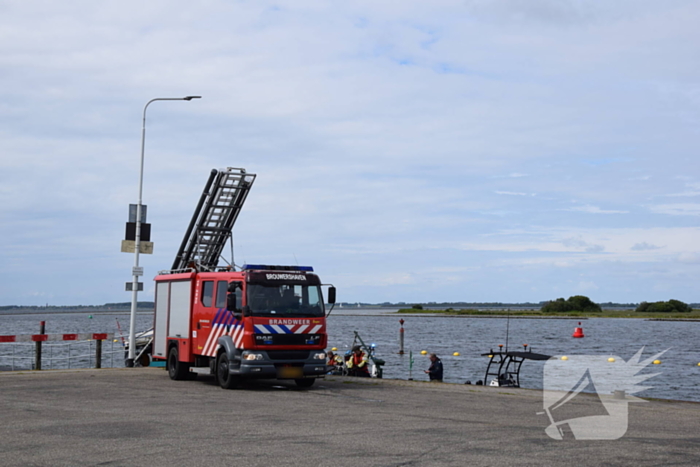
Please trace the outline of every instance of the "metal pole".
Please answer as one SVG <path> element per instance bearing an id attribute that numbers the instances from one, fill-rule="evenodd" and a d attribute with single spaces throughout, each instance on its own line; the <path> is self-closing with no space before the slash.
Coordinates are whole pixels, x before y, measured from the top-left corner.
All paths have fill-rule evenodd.
<path id="1" fill-rule="evenodd" d="M 99 369 L 101 368 L 102 350 L 102 340 L 97 340 L 96 343 L 96 353 L 95 368 Z"/>
<path id="2" fill-rule="evenodd" d="M 138 200 L 136 216 L 135 243 L 134 267 L 132 271 L 132 296 L 130 317 L 129 348 L 128 357 L 126 361 L 126 367 L 134 367 L 135 351 L 135 321 L 137 305 L 138 283 L 137 269 L 139 265 L 140 242 L 141 226 L 141 217 L 142 195 L 145 144 L 146 112 L 148 107 L 152 102 L 162 100 L 183 100 L 188 101 L 201 98 L 201 96 L 188 96 L 183 98 L 156 98 L 149 100 L 144 107 L 142 125 L 141 149 L 138 196 Z"/>
<path id="3" fill-rule="evenodd" d="M 35 370 L 41 370 L 42 354 L 42 341 L 38 340 L 35 344 Z M 40 321 L 40 330 L 39 335 L 45 335 L 45 321 Z"/>
<path id="4" fill-rule="evenodd" d="M 400 345 L 399 354 L 402 355 L 404 354 L 404 327 L 403 329 L 404 320 L 400 319 L 399 344 Z"/>

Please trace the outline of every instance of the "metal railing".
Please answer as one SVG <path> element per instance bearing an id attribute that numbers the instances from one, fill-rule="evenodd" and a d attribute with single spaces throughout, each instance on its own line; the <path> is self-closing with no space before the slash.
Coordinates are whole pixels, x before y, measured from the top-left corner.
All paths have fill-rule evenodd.
<path id="1" fill-rule="evenodd" d="M 40 358 L 39 369 L 62 369 L 115 367 L 115 354 L 117 354 L 116 362 L 119 367 L 124 366 L 124 347 L 121 343 L 115 344 L 116 340 L 111 339 L 111 345 L 104 346 L 104 341 L 89 340 L 76 341 L 43 342 L 43 350 L 40 350 Z M 0 343 L 0 370 L 12 371 L 21 370 L 34 370 L 37 366 L 37 348 L 35 343 L 11 342 L 9 343 Z"/>

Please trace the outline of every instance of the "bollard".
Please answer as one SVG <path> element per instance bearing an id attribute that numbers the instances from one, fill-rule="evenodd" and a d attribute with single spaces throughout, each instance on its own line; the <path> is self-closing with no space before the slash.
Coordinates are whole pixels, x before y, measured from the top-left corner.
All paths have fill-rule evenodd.
<path id="1" fill-rule="evenodd" d="M 38 339 L 35 343 L 35 370 L 41 370 L 42 350 L 42 340 Z M 45 332 L 45 321 L 40 321 L 40 330 L 39 334 L 44 336 Z"/>
<path id="2" fill-rule="evenodd" d="M 399 341 L 400 347 L 399 352 L 400 356 L 404 354 L 404 327 L 403 329 L 404 320 L 400 318 L 400 322 Z"/>
<path id="3" fill-rule="evenodd" d="M 97 340 L 96 341 L 96 354 L 95 358 L 96 358 L 95 362 L 95 366 L 96 370 L 101 368 L 102 348 L 102 344 L 103 340 L 99 339 Z"/>

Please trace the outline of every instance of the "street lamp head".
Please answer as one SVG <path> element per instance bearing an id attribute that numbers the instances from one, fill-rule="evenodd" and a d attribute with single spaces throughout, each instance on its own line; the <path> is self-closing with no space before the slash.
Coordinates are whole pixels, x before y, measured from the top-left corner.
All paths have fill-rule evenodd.
<path id="1" fill-rule="evenodd" d="M 183 100 L 189 101 L 193 99 L 199 99 L 202 97 L 200 96 L 186 96 L 188 97 L 184 97 Z"/>

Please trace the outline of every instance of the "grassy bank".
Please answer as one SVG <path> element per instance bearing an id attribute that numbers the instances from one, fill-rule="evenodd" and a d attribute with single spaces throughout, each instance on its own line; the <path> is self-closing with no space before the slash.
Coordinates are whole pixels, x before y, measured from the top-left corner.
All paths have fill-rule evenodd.
<path id="1" fill-rule="evenodd" d="M 629 309 L 622 310 L 614 309 L 605 309 L 601 312 L 591 313 L 578 313 L 574 312 L 564 313 L 544 313 L 537 309 L 527 310 L 518 309 L 518 310 L 501 309 L 491 310 L 463 309 L 446 309 L 442 310 L 426 309 L 421 310 L 410 308 L 408 309 L 400 309 L 396 313 L 417 314 L 436 314 L 452 316 L 502 316 L 510 314 L 511 316 L 554 317 L 587 318 L 633 318 L 656 319 L 681 319 L 700 320 L 700 310 L 695 309 L 689 313 L 639 313 Z"/>

